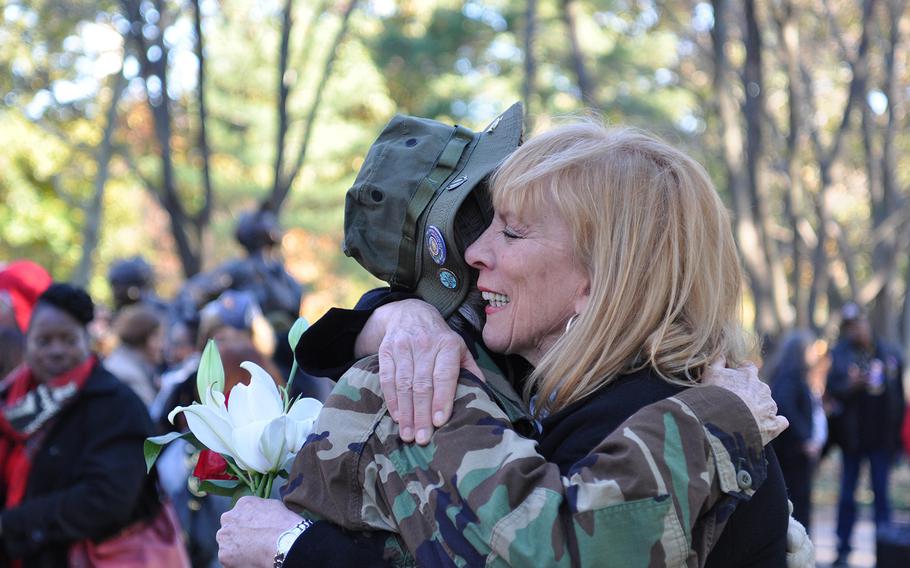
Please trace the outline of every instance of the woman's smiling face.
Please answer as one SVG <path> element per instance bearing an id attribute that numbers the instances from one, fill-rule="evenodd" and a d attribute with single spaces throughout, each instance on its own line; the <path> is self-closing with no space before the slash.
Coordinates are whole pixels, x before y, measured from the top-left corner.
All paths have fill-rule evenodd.
<path id="1" fill-rule="evenodd" d="M 88 335 L 84 327 L 69 314 L 54 306 L 39 303 L 34 312 L 27 332 L 24 357 L 34 376 L 40 382 L 47 382 L 81 364 L 90 354 Z"/>
<path id="2" fill-rule="evenodd" d="M 487 301 L 483 338 L 486 345 L 495 352 L 521 355 L 534 366 L 562 334 L 570 317 L 581 312 L 588 295 L 589 279 L 587 272 L 575 258 L 569 226 L 551 208 L 547 211 L 526 213 L 522 216 L 505 209 L 498 210 L 491 225 L 466 251 L 466 261 L 479 271 L 478 286 Z"/>

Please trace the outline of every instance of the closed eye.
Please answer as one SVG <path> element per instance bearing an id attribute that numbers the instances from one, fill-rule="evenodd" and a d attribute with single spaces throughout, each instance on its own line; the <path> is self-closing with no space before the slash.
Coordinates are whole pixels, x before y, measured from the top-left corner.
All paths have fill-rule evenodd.
<path id="1" fill-rule="evenodd" d="M 510 240 L 525 238 L 507 226 L 499 232 L 506 238 Z"/>

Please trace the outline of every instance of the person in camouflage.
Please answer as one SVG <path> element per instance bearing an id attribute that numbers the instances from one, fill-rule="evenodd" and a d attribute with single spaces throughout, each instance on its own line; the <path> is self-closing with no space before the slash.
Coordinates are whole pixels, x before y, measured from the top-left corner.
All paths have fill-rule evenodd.
<path id="1" fill-rule="evenodd" d="M 548 463 L 535 449 L 535 441 L 518 435 L 534 436 L 539 423 L 529 416 L 522 401 L 479 343 L 473 346 L 487 383 L 465 372 L 460 377 L 453 420 L 438 431 L 426 448 L 403 443 L 381 395 L 377 358 L 362 360 L 343 377 L 326 406 L 313 437 L 298 457 L 284 501 L 289 508 L 354 529 L 383 530 L 398 534 L 398 540 L 387 540 L 386 558 L 396 563 L 443 564 L 510 564 L 700 565 L 736 502 L 752 495 L 766 474 L 762 438 L 741 401 L 728 391 L 707 387 L 682 391 L 645 409 L 571 464 Z M 310 530 L 297 540 L 294 549 L 316 531 Z"/>
<path id="2" fill-rule="evenodd" d="M 766 476 L 762 440 L 756 427 L 741 430 L 742 418 L 750 412 L 736 395 L 717 387 L 691 388 L 646 409 L 647 419 L 631 419 L 562 475 L 559 467 L 539 456 L 535 440 L 517 434 L 533 424 L 521 411 L 520 402 L 496 370 L 483 364 L 486 383 L 465 372 L 460 376 L 452 419 L 435 433 L 428 446 L 403 443 L 382 399 L 376 356 L 360 360 L 337 384 L 314 430 L 317 434 L 298 455 L 285 504 L 351 529 L 397 532 L 418 565 L 701 566 L 736 501 L 749 498 Z M 400 546 L 393 545 L 386 556 L 402 561 Z M 696 519 L 703 519 L 694 531 L 692 525 Z M 483 352 L 479 361 L 491 361 Z"/>

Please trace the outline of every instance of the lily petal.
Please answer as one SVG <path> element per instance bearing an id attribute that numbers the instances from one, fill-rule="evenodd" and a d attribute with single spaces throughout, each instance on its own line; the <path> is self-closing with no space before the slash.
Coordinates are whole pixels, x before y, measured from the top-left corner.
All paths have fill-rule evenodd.
<path id="1" fill-rule="evenodd" d="M 268 472 L 270 465 L 260 450 L 259 445 L 263 431 L 270 422 L 265 419 L 241 425 L 234 427 L 232 440 L 236 453 L 236 460 L 243 469 L 263 473 Z M 233 405 L 233 394 L 230 403 Z"/>
<path id="2" fill-rule="evenodd" d="M 311 419 L 297 421 L 293 420 L 288 420 L 285 429 L 285 438 L 288 451 L 294 454 L 300 451 L 310 433 L 312 433 L 316 418 L 309 418 Z"/>
<path id="3" fill-rule="evenodd" d="M 275 382 L 265 370 L 253 363 L 246 361 L 241 363 L 241 367 L 247 370 L 251 374 L 250 385 L 238 384 L 231 389 L 230 402 L 228 411 L 235 426 L 242 426 L 254 421 L 269 421 L 283 414 L 284 405 Z"/>
<path id="4" fill-rule="evenodd" d="M 296 453 L 300 450 L 309 435 L 312 431 L 316 420 L 323 406 L 321 402 L 312 398 L 304 398 L 296 401 L 291 407 L 288 412 L 289 421 L 285 431 L 286 433 L 286 441 L 289 451 Z"/>
<path id="5" fill-rule="evenodd" d="M 214 407 L 214 409 L 223 411 L 225 415 L 226 419 L 230 420 L 227 410 L 226 397 L 224 393 L 218 390 L 215 390 L 214 387 L 210 387 L 207 392 L 206 397 L 205 404 Z"/>
<path id="6" fill-rule="evenodd" d="M 300 398 L 291 407 L 288 412 L 288 416 L 293 420 L 306 420 L 311 418 L 315 419 L 322 410 L 323 404 L 315 398 Z"/>
<path id="7" fill-rule="evenodd" d="M 177 407 L 169 413 L 168 418 L 172 422 L 175 415 L 182 412 L 186 418 L 188 427 L 197 439 L 207 448 L 218 453 L 224 454 L 236 459 L 236 455 L 233 449 L 232 438 L 232 426 L 225 413 L 221 413 L 210 406 L 198 404 L 194 404 L 184 407 Z"/>
<path id="8" fill-rule="evenodd" d="M 261 435 L 259 442 L 259 450 L 269 464 L 269 471 L 277 471 L 284 461 L 288 452 L 288 448 L 286 440 L 286 426 L 293 424 L 286 415 L 282 415 L 268 423 Z"/>

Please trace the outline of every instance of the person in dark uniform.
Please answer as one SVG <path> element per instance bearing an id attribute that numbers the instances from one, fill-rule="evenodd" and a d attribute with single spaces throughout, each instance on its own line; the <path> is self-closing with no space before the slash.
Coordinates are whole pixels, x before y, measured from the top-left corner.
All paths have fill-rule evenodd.
<path id="1" fill-rule="evenodd" d="M 843 462 L 837 520 L 838 556 L 835 565 L 846 566 L 851 548 L 850 541 L 856 517 L 855 494 L 861 463 L 869 461 L 871 483 L 874 496 L 874 519 L 877 527 L 881 528 L 890 521 L 888 486 L 890 464 L 894 451 L 900 447 L 899 437 L 905 402 L 902 383 L 903 363 L 899 350 L 875 337 L 868 320 L 856 304 L 848 303 L 841 310 L 842 319 L 839 339 L 832 351 L 832 365 L 827 378 L 827 391 L 839 405 L 835 417 L 836 443 L 841 446 Z"/>
<path id="2" fill-rule="evenodd" d="M 234 236 L 246 252 L 246 256 L 228 261 L 211 271 L 194 276 L 185 285 L 178 297 L 181 316 L 194 315 L 205 305 L 214 300 L 227 290 L 246 291 L 252 293 L 266 318 L 279 335 L 287 331 L 298 317 L 303 291 L 303 287 L 287 272 L 280 254 L 282 232 L 275 214 L 267 210 L 247 211 L 239 216 Z"/>

